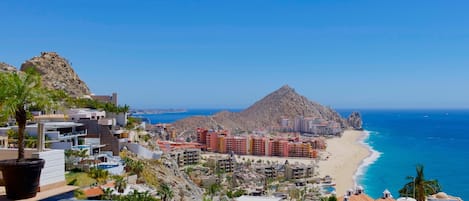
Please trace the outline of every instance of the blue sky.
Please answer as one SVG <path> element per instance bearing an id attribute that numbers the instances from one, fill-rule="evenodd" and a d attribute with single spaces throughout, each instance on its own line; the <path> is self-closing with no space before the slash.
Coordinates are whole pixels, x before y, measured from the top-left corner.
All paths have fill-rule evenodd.
<path id="1" fill-rule="evenodd" d="M 115 91 L 120 94 L 120 103 L 130 104 L 133 108 L 244 108 L 283 85 L 288 84 L 310 99 L 335 108 L 469 108 L 469 3 L 462 1 L 234 1 L 127 1 L 28 1 L 6 0 L 0 2 L 0 60 L 18 67 L 25 60 L 37 55 L 42 51 L 55 51 L 70 60 L 75 70 L 95 94 L 109 94 Z"/>

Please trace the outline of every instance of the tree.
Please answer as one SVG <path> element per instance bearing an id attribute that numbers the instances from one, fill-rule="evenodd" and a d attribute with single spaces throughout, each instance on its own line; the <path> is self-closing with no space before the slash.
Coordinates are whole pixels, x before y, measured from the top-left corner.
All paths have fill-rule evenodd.
<path id="1" fill-rule="evenodd" d="M 148 191 L 142 192 L 138 192 L 137 190 L 133 190 L 135 191 L 129 193 L 129 194 L 125 196 L 121 196 L 116 199 L 116 200 L 121 201 L 136 201 L 134 200 L 143 201 L 156 201 L 157 199 L 152 197 L 149 193 Z"/>
<path id="2" fill-rule="evenodd" d="M 48 94 L 46 89 L 42 87 L 40 75 L 32 68 L 28 68 L 25 73 L 18 72 L 10 73 L 0 73 L 0 119 L 4 119 L 13 116 L 18 124 L 18 161 L 24 160 L 24 142 L 25 130 L 28 114 L 28 108 L 31 107 L 43 108 L 47 109 L 47 107 L 52 106 L 52 99 Z"/>
<path id="3" fill-rule="evenodd" d="M 426 180 L 424 177 L 424 166 L 422 165 L 417 165 L 416 167 L 416 171 L 417 175 L 415 177 L 409 176 L 408 175 L 407 179 L 413 180 L 405 184 L 403 188 L 399 190 L 399 193 L 401 197 L 412 197 L 416 199 L 418 201 L 424 201 L 426 200 L 426 196 L 430 195 L 435 194 L 441 191 L 441 187 L 437 180 Z"/>
<path id="4" fill-rule="evenodd" d="M 166 183 L 162 183 L 160 186 L 159 190 L 158 188 L 158 193 L 162 196 L 162 200 L 165 201 L 167 201 L 174 197 L 173 191 L 171 189 Z"/>
<path id="5" fill-rule="evenodd" d="M 105 200 L 112 200 L 112 193 L 115 191 L 111 188 L 106 188 L 102 191 L 104 192 L 102 199 Z"/>
<path id="6" fill-rule="evenodd" d="M 327 200 L 330 201 L 337 201 L 337 197 L 335 195 L 331 195 L 330 198 L 329 196 Z"/>
<path id="7" fill-rule="evenodd" d="M 211 185 L 210 185 L 208 189 L 208 192 L 211 197 L 212 201 L 213 200 L 213 196 L 219 191 L 221 187 L 220 184 L 216 183 L 215 183 Z"/>
<path id="8" fill-rule="evenodd" d="M 122 193 L 123 193 L 126 187 L 127 187 L 127 183 L 124 177 L 117 175 L 115 176 L 114 177 L 115 187 L 117 191 L 117 192 Z"/>
<path id="9" fill-rule="evenodd" d="M 90 177 L 98 181 L 98 183 L 104 184 L 107 179 L 109 175 L 108 171 L 102 169 L 96 168 L 91 168 L 88 174 L 89 174 Z"/>

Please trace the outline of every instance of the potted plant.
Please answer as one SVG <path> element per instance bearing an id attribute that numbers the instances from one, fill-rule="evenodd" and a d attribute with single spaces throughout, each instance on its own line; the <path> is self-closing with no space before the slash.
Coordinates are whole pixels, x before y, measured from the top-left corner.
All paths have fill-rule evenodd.
<path id="1" fill-rule="evenodd" d="M 37 158 L 25 158 L 24 145 L 25 130 L 28 117 L 28 112 L 27 108 L 32 106 L 44 108 L 51 105 L 52 101 L 47 90 L 42 87 L 41 82 L 41 77 L 33 68 L 29 68 L 26 72 L 0 73 L 0 119 L 6 119 L 14 117 L 18 126 L 18 139 L 17 143 L 18 151 L 18 155 L 17 159 L 4 160 L 0 161 L 0 169 L 3 174 L 7 196 L 10 199 L 21 199 L 30 198 L 35 196 L 38 188 L 41 171 L 44 166 L 45 160 Z"/>

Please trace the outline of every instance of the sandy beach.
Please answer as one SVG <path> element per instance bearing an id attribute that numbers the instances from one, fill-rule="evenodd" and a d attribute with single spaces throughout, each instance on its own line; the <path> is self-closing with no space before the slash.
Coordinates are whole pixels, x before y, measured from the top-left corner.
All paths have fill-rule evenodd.
<path id="1" fill-rule="evenodd" d="M 327 175 L 331 176 L 335 185 L 337 196 L 344 194 L 346 190 L 354 187 L 354 175 L 366 157 L 367 158 L 371 154 L 370 149 L 360 142 L 367 134 L 363 131 L 348 130 L 344 132 L 343 137 L 327 139 L 327 147 L 326 151 L 320 154 L 322 158 L 318 163 L 319 169 L 319 176 L 323 177 Z M 268 161 L 281 164 L 288 160 L 290 164 L 298 163 L 309 164 L 314 163 L 317 159 L 305 158 L 289 158 L 279 157 L 257 156 L 246 155 L 237 157 L 237 160 L 243 160 L 252 159 L 255 161 L 261 159 L 264 163 Z M 214 153 L 206 153 L 201 156 L 206 157 L 218 155 Z"/>
<path id="2" fill-rule="evenodd" d="M 327 139 L 327 148 L 324 156 L 329 156 L 327 160 L 320 160 L 319 164 L 319 174 L 322 178 L 327 175 L 331 176 L 336 184 L 336 192 L 338 197 L 344 194 L 346 190 L 354 187 L 354 176 L 359 167 L 364 159 L 370 156 L 371 152 L 367 147 L 359 142 L 367 135 L 362 131 L 355 131 L 349 130 L 344 132 L 343 136 L 340 138 Z"/>

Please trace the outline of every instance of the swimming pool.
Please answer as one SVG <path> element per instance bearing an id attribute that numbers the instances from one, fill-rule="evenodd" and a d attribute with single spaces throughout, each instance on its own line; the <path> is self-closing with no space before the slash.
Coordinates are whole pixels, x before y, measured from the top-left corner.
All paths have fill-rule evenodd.
<path id="1" fill-rule="evenodd" d="M 96 166 L 100 169 L 108 169 L 112 168 L 117 167 L 120 165 L 118 164 L 99 164 Z"/>

